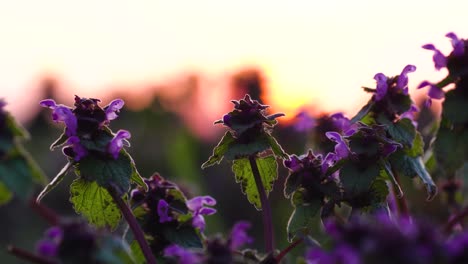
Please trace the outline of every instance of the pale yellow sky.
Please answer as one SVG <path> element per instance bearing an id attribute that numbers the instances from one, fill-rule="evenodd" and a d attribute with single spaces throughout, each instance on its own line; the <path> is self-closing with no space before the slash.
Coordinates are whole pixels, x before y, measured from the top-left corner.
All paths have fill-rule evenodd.
<path id="1" fill-rule="evenodd" d="M 356 1 L 315 1 L 311 0 L 295 1 L 253 0 L 143 1 L 90 0 L 73 1 L 59 0 L 0 0 L 0 96 L 7 99 L 9 106 L 16 116 L 25 116 L 21 111 L 25 105 L 36 103 L 38 98 L 32 97 L 38 78 L 45 73 L 58 74 L 69 88 L 63 98 L 78 94 L 87 97 L 99 97 L 113 87 L 137 86 L 151 81 L 162 82 L 180 72 L 195 70 L 210 76 L 222 76 L 246 65 L 257 65 L 264 68 L 272 91 L 270 104 L 279 110 L 289 113 L 301 104 L 316 105 L 327 111 L 356 111 L 366 99 L 359 87 L 363 85 L 373 85 L 372 78 L 377 71 L 396 76 L 407 63 L 418 66 L 417 72 L 410 75 L 410 90 L 424 79 L 435 80 L 444 74 L 433 71 L 431 52 L 421 49 L 421 45 L 431 42 L 445 51 L 451 50 L 444 34 L 452 30 L 464 38 L 468 37 L 468 23 L 466 16 L 468 1 Z"/>

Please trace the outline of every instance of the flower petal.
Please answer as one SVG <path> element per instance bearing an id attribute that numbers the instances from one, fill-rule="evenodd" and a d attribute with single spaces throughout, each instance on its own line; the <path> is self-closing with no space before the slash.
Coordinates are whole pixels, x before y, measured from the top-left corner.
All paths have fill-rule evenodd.
<path id="1" fill-rule="evenodd" d="M 443 53 L 441 53 L 441 51 L 436 48 L 435 47 L 434 45 L 430 44 L 425 44 L 427 45 L 423 45 L 422 48 L 425 49 L 434 51 L 433 59 L 435 66 L 436 69 L 439 70 L 442 68 L 446 67 L 447 61 L 447 59 Z"/>
<path id="2" fill-rule="evenodd" d="M 116 119 L 118 116 L 117 114 L 124 105 L 125 104 L 123 100 L 121 99 L 114 99 L 109 105 L 104 108 L 105 109 L 106 117 L 108 121 Z"/>
<path id="3" fill-rule="evenodd" d="M 169 212 L 169 205 L 164 199 L 160 199 L 158 203 L 157 210 L 159 217 L 159 222 L 162 223 L 169 222 L 173 220 L 168 214 Z"/>
<path id="4" fill-rule="evenodd" d="M 417 68 L 413 65 L 407 65 L 402 71 L 397 80 L 397 87 L 403 91 L 405 95 L 406 93 L 407 95 L 407 91 L 408 79 L 407 74 L 415 71 L 416 69 Z"/>
<path id="5" fill-rule="evenodd" d="M 131 133 L 125 130 L 119 130 L 112 140 L 111 141 L 108 146 L 108 153 L 110 154 L 116 159 L 118 158 L 120 151 L 123 147 L 124 142 L 123 144 L 124 139 L 128 139 L 131 138 Z"/>
<path id="6" fill-rule="evenodd" d="M 465 44 L 463 40 L 458 38 L 455 33 L 451 32 L 450 32 L 445 35 L 445 36 L 451 39 L 451 43 L 453 48 L 453 55 L 456 56 L 460 56 L 464 55 L 465 45 Z"/>
<path id="7" fill-rule="evenodd" d="M 229 242 L 230 249 L 233 251 L 238 249 L 243 245 L 247 243 L 249 243 L 249 244 L 253 242 L 253 239 L 247 235 L 247 231 L 245 231 L 251 227 L 251 225 L 249 222 L 245 221 L 240 221 L 235 224 L 232 229 Z"/>
<path id="8" fill-rule="evenodd" d="M 374 78 L 377 82 L 376 89 L 375 101 L 380 101 L 386 94 L 388 89 L 387 78 L 383 73 L 377 73 L 374 77 Z"/>

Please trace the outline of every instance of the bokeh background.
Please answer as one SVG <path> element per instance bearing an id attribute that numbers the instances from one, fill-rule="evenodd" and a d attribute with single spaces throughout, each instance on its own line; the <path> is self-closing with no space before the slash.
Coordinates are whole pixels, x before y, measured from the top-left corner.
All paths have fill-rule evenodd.
<path id="1" fill-rule="evenodd" d="M 431 52 L 421 49 L 422 45 L 431 42 L 447 53 L 451 45 L 444 35 L 452 31 L 463 37 L 468 37 L 466 14 L 468 1 L 373 1 L 369 0 L 291 1 L 242 0 L 234 1 L 205 0 L 195 1 L 110 1 L 17 0 L 0 2 L 0 94 L 8 103 L 7 109 L 29 130 L 32 139 L 26 145 L 48 176 L 53 177 L 66 162 L 60 151 L 50 152 L 49 146 L 62 130 L 50 121 L 50 113 L 41 111 L 37 101 L 46 98 L 53 98 L 60 103 L 72 105 L 74 96 L 101 98 L 104 105 L 117 96 L 126 100 L 126 105 L 119 118 L 110 124 L 113 129 L 127 128 L 133 134 L 131 152 L 142 175 L 147 177 L 156 172 L 184 187 L 189 195 L 211 195 L 219 201 L 218 214 L 208 218 L 208 234 L 228 230 L 236 220 L 247 219 L 257 226 L 252 233 L 261 241 L 261 216 L 248 203 L 235 182 L 227 162 L 202 171 L 199 167 L 208 157 L 225 129 L 211 125 L 233 106 L 229 100 L 242 98 L 246 92 L 271 107 L 271 112 L 286 112 L 275 135 L 288 153 L 303 154 L 307 135 L 293 130 L 294 116 L 303 109 L 313 115 L 341 111 L 353 116 L 369 97 L 360 86 L 374 87 L 372 78 L 376 72 L 398 75 L 406 64 L 414 64 L 419 69 L 410 75 L 410 90 L 419 102 L 423 93 L 414 88 L 423 80 L 437 80 L 446 73 L 434 71 Z M 32 250 L 46 224 L 17 200 L 0 209 L 0 248 L 9 243 Z M 279 247 L 285 247 L 285 226 L 291 210 L 281 191 L 287 172 L 280 169 L 279 180 L 271 197 Z M 75 176 L 69 175 L 43 202 L 61 214 L 74 216 L 68 200 L 67 186 Z M 18 263 L 1 249 L 0 263 Z"/>

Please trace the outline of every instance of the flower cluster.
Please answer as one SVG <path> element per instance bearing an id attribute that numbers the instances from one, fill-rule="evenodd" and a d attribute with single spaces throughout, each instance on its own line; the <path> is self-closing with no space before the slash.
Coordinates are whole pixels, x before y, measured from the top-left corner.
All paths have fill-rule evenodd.
<path id="1" fill-rule="evenodd" d="M 58 103 L 51 99 L 45 99 L 40 102 L 41 106 L 52 109 L 52 119 L 56 122 L 63 122 L 65 125 L 65 132 L 57 146 L 53 144 L 52 148 L 60 145 L 64 145 L 63 151 L 65 155 L 77 162 L 89 154 L 90 151 L 97 152 L 103 152 L 116 159 L 117 159 L 121 149 L 125 144 L 129 143 L 125 141 L 131 137 L 129 132 L 125 130 L 118 131 L 115 135 L 111 135 L 107 127 L 111 120 L 117 119 L 117 114 L 124 105 L 124 101 L 120 99 L 113 100 L 110 104 L 103 108 L 99 106 L 100 99 L 88 98 L 82 98 L 75 96 L 74 109 Z M 103 143 L 100 140 L 104 141 L 105 148 L 100 147 Z M 93 146 L 91 145 L 99 145 L 99 147 Z M 103 136 L 107 139 L 102 140 Z M 106 137 L 113 136 L 110 138 Z"/>
<path id="2" fill-rule="evenodd" d="M 446 56 L 438 49 L 432 44 L 426 44 L 421 47 L 425 49 L 433 51 L 434 53 L 433 58 L 434 64 L 436 69 L 439 70 L 443 68 L 447 68 L 449 72 L 449 76 L 451 80 L 455 80 L 462 76 L 466 75 L 468 73 L 466 69 L 467 69 L 468 53 L 464 51 L 468 45 L 468 40 L 464 40 L 459 38 L 452 32 L 451 32 L 446 34 L 446 35 L 451 41 L 453 49 L 450 54 Z M 441 99 L 445 97 L 445 92 L 441 89 L 448 84 L 443 82 L 436 84 L 432 83 L 428 81 L 423 81 L 418 87 L 418 89 L 429 87 L 427 104 L 430 105 L 433 99 Z"/>
<path id="3" fill-rule="evenodd" d="M 325 224 L 326 230 L 332 239 L 332 248 L 328 250 L 316 247 L 309 250 L 306 257 L 307 263 L 322 264 L 341 264 L 348 263 L 352 264 L 365 263 L 406 263 L 417 264 L 444 263 L 451 264 L 466 262 L 468 245 L 466 233 L 447 241 L 437 230 L 433 225 L 424 222 L 401 219 L 394 220 L 384 214 L 377 214 L 375 218 L 358 216 L 354 217 L 346 225 L 340 224 L 335 221 L 329 221 Z"/>

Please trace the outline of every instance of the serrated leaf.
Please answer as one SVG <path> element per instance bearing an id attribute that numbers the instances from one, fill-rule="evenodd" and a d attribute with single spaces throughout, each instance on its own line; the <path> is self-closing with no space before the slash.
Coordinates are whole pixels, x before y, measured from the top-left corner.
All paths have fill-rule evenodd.
<path id="1" fill-rule="evenodd" d="M 54 178 L 50 183 L 46 185 L 46 186 L 37 197 L 36 200 L 39 203 L 44 196 L 49 192 L 55 188 L 63 179 L 64 177 L 72 166 L 72 164 L 71 163 L 67 163 Z"/>
<path id="2" fill-rule="evenodd" d="M 0 183 L 0 206 L 5 204 L 9 202 L 12 198 L 13 197 L 13 193 L 1 182 Z"/>
<path id="3" fill-rule="evenodd" d="M 254 205 L 257 210 L 261 210 L 262 206 L 261 207 L 260 197 L 249 160 L 247 157 L 242 159 L 238 159 L 233 161 L 232 171 L 234 172 L 236 182 L 241 184 L 242 193 L 246 195 L 249 202 Z M 274 156 L 269 156 L 267 157 L 260 157 L 256 158 L 257 167 L 258 167 L 263 186 L 267 195 L 273 188 L 274 181 L 277 179 L 277 165 L 276 160 Z"/>
<path id="4" fill-rule="evenodd" d="M 121 152 L 116 160 L 111 157 L 102 158 L 89 155 L 81 159 L 76 165 L 77 174 L 84 179 L 88 181 L 96 181 L 101 186 L 105 188 L 109 187 L 111 183 L 119 188 L 119 193 L 126 193 L 130 187 L 130 180 L 134 172 L 132 164 L 132 161 L 129 156 Z"/>
<path id="5" fill-rule="evenodd" d="M 176 244 L 186 248 L 202 248 L 203 246 L 199 233 L 190 225 L 177 226 L 171 225 L 169 226 L 165 226 L 163 230 L 164 238 L 171 242 L 171 244 Z"/>
<path id="6" fill-rule="evenodd" d="M 387 130 L 390 135 L 392 139 L 402 144 L 407 148 L 411 148 L 416 135 L 416 130 L 410 119 L 404 118 L 399 120 L 395 123 L 388 119 L 381 114 L 377 119 L 378 122 L 387 126 Z"/>
<path id="7" fill-rule="evenodd" d="M 416 132 L 414 140 L 410 149 L 406 149 L 405 152 L 408 156 L 412 157 L 416 157 L 421 156 L 424 154 L 424 142 L 422 136 L 419 132 Z"/>
<path id="8" fill-rule="evenodd" d="M 437 187 L 432 179 L 432 178 L 425 168 L 421 157 L 417 158 L 412 158 L 411 160 L 413 164 L 415 170 L 418 175 L 424 184 L 426 188 L 427 194 L 427 200 L 432 200 L 435 196 L 437 193 Z"/>
<path id="9" fill-rule="evenodd" d="M 201 168 L 203 169 L 207 167 L 211 166 L 215 164 L 219 164 L 222 160 L 231 143 L 235 141 L 235 139 L 232 135 L 231 132 L 227 131 L 221 140 L 218 144 L 213 150 L 213 153 L 206 162 L 202 164 Z"/>
<path id="10" fill-rule="evenodd" d="M 232 142 L 227 150 L 223 156 L 228 160 L 233 160 L 238 159 L 262 152 L 270 148 L 270 143 L 267 135 L 263 134 L 245 144 L 237 141 Z"/>
<path id="11" fill-rule="evenodd" d="M 70 192 L 71 196 L 70 199 L 76 212 L 82 215 L 92 224 L 98 227 L 109 227 L 113 229 L 117 226 L 120 220 L 121 216 L 119 209 L 106 189 L 102 187 L 95 181 L 88 181 L 84 179 L 75 179 L 70 187 Z"/>
<path id="12" fill-rule="evenodd" d="M 51 144 L 50 149 L 50 150 L 54 150 L 54 149 L 63 145 L 64 144 L 65 144 L 68 139 L 68 137 L 65 133 L 65 130 L 56 141 Z"/>
<path id="13" fill-rule="evenodd" d="M 283 159 L 287 159 L 289 157 L 287 153 L 286 154 L 281 146 L 273 136 L 269 135 L 267 137 L 269 144 L 275 156 L 279 157 Z"/>
<path id="14" fill-rule="evenodd" d="M 122 155 L 126 156 L 130 161 L 131 167 L 132 168 L 131 181 L 144 188 L 145 191 L 148 191 L 148 187 L 141 175 L 139 173 L 133 160 L 133 159 L 127 151 L 123 149 L 122 151 Z"/>
<path id="15" fill-rule="evenodd" d="M 319 229 L 320 217 L 320 211 L 321 205 L 319 201 L 307 204 L 297 205 L 295 209 L 290 217 L 288 221 L 287 228 L 288 241 L 291 242 L 299 235 L 306 235 L 311 233 L 314 228 Z"/>

